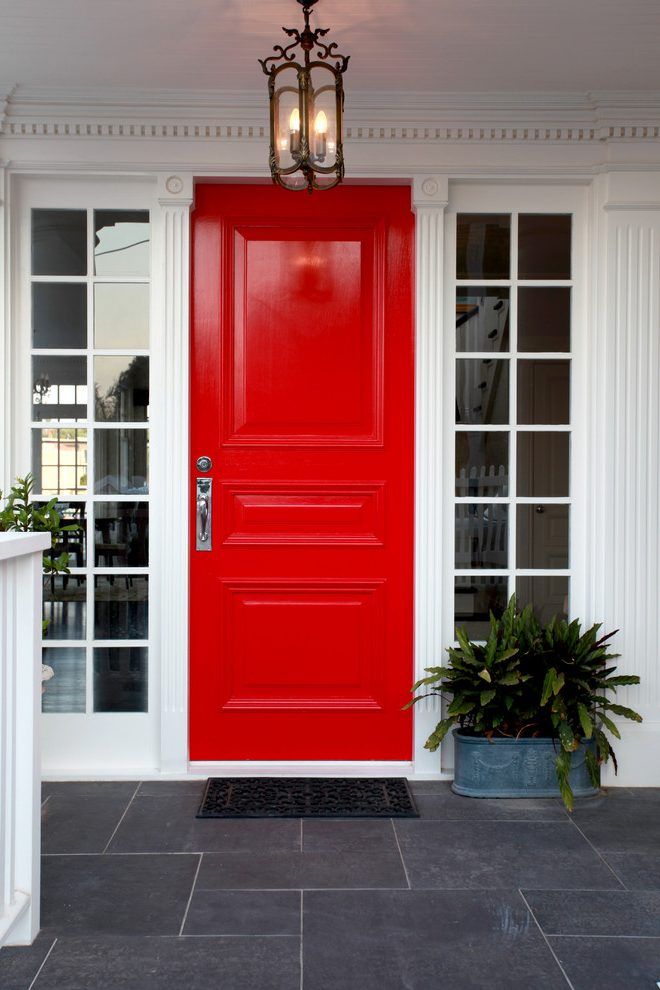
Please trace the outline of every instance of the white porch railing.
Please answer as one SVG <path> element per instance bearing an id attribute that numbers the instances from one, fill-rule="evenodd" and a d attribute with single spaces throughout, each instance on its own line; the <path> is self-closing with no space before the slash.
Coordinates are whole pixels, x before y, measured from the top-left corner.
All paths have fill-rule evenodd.
<path id="1" fill-rule="evenodd" d="M 41 638 L 42 552 L 50 546 L 50 534 L 32 533 L 0 533 L 0 944 L 30 944 L 39 930 L 40 780 L 39 725 L 41 684 L 40 642 Z"/>

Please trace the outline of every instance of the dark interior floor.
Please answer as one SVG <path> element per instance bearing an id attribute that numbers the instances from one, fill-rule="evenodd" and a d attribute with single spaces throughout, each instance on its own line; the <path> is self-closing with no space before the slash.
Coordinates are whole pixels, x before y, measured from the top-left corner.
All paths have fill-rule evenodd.
<path id="1" fill-rule="evenodd" d="M 1 990 L 441 990 L 654 990 L 660 980 L 660 789 L 617 789 L 580 804 L 571 817 L 556 800 L 473 800 L 454 796 L 446 783 L 412 783 L 422 816 L 421 820 L 195 820 L 202 782 L 43 784 L 42 932 L 33 946 L 0 950 Z"/>

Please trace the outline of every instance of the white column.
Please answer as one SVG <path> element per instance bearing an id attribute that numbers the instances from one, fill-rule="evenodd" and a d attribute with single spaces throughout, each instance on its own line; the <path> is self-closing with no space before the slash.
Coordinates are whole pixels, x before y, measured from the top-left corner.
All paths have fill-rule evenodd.
<path id="1" fill-rule="evenodd" d="M 619 760 L 618 779 L 610 767 L 604 781 L 609 784 L 648 786 L 658 784 L 660 759 L 660 609 L 658 605 L 660 562 L 660 171 L 650 172 L 616 172 L 598 177 L 593 196 L 594 225 L 592 242 L 594 291 L 589 340 L 590 383 L 588 387 L 591 397 L 589 518 L 587 557 L 587 620 L 602 620 L 606 630 L 620 628 L 614 644 L 621 656 L 618 672 L 639 674 L 641 686 L 620 690 L 616 700 L 638 710 L 645 717 L 642 726 L 621 719 L 622 741 L 612 740 Z"/>
<path id="2" fill-rule="evenodd" d="M 443 491 L 444 459 L 454 453 L 444 450 L 444 417 L 445 397 L 443 347 L 444 215 L 448 200 L 448 180 L 445 176 L 423 175 L 414 178 L 413 201 L 416 218 L 416 432 L 415 567 L 415 679 L 424 676 L 424 668 L 440 664 L 443 655 L 442 626 L 444 564 L 446 549 L 443 544 Z M 432 753 L 424 749 L 424 743 L 440 717 L 439 707 L 433 699 L 426 699 L 415 705 L 414 752 L 414 768 L 417 775 L 437 775 L 440 771 L 440 752 Z"/>
<path id="3" fill-rule="evenodd" d="M 188 765 L 188 573 L 189 385 L 189 282 L 190 210 L 193 199 L 193 180 L 191 174 L 160 175 L 158 190 L 159 222 L 155 227 L 157 244 L 154 256 L 160 258 L 159 270 L 154 273 L 160 304 L 160 336 L 153 352 L 154 379 L 158 388 L 159 415 L 154 424 L 152 449 L 158 452 L 153 498 L 160 502 L 154 513 L 158 528 L 154 535 L 156 579 L 159 583 L 158 607 L 160 612 L 158 652 L 160 663 L 160 768 L 162 773 L 185 773 Z"/>

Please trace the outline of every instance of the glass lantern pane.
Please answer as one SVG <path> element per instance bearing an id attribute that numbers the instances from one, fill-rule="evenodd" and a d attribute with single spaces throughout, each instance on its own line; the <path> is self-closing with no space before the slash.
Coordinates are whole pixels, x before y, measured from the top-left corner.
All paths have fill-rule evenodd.
<path id="1" fill-rule="evenodd" d="M 338 137 L 337 133 L 336 88 L 334 73 L 327 67 L 314 67 L 311 72 L 311 96 L 309 104 L 309 139 L 312 162 L 315 166 L 323 168 L 333 168 L 336 162 L 337 141 Z"/>
<path id="2" fill-rule="evenodd" d="M 292 168 L 295 164 L 293 153 L 299 150 L 300 144 L 302 123 L 300 118 L 297 70 L 292 67 L 285 67 L 278 72 L 274 97 L 274 139 L 275 151 L 279 167 L 285 169 Z"/>

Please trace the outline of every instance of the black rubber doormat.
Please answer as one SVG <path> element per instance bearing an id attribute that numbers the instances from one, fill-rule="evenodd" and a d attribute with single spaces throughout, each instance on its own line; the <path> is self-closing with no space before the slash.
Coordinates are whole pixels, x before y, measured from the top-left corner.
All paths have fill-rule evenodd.
<path id="1" fill-rule="evenodd" d="M 418 818 L 419 814 L 406 778 L 221 778 L 213 777 L 208 779 L 197 818 Z"/>

